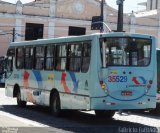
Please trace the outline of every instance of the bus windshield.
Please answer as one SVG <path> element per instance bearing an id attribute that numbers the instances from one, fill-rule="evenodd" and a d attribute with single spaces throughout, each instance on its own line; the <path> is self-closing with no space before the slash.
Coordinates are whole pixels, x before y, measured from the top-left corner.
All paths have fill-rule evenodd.
<path id="1" fill-rule="evenodd" d="M 103 67 L 112 66 L 147 66 L 150 64 L 151 56 L 151 43 L 152 43 L 150 39 L 138 38 L 124 37 L 126 38 L 119 37 L 113 38 L 103 38 L 101 41 L 101 50 L 103 63 Z"/>

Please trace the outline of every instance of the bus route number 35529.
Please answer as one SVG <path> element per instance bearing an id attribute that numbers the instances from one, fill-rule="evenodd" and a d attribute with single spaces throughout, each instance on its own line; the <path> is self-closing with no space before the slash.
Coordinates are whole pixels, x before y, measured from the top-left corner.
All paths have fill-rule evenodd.
<path id="1" fill-rule="evenodd" d="M 127 76 L 108 76 L 108 82 L 127 82 Z"/>

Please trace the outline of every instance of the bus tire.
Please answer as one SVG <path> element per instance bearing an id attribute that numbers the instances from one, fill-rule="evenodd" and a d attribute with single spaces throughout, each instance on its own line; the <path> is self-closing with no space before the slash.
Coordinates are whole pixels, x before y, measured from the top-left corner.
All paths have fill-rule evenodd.
<path id="1" fill-rule="evenodd" d="M 22 101 L 21 99 L 21 95 L 20 88 L 17 93 L 17 105 L 20 107 L 25 107 L 27 102 L 26 101 Z"/>
<path id="2" fill-rule="evenodd" d="M 157 103 L 156 110 L 157 110 L 157 114 L 160 114 L 160 103 Z"/>
<path id="3" fill-rule="evenodd" d="M 60 117 L 61 115 L 61 111 L 60 98 L 58 92 L 54 92 L 52 95 L 51 100 L 51 106 L 50 104 L 51 108 L 51 112 L 53 116 Z"/>
<path id="4" fill-rule="evenodd" d="M 97 117 L 101 118 L 105 118 L 110 119 L 114 116 L 115 112 L 116 111 L 108 110 L 95 110 L 95 113 Z"/>

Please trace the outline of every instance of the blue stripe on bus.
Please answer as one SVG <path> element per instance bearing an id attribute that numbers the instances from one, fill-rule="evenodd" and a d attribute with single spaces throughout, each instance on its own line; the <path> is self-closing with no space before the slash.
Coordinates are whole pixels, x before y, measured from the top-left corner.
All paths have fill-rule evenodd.
<path id="1" fill-rule="evenodd" d="M 41 88 L 39 89 L 43 88 L 42 77 L 40 71 L 36 70 L 33 70 L 34 75 L 36 78 L 38 84 L 38 88 Z"/>
<path id="2" fill-rule="evenodd" d="M 78 87 L 78 83 L 80 82 L 76 80 L 76 77 L 74 72 L 69 72 L 71 78 L 73 82 L 73 87 L 74 85 L 73 91 L 77 93 Z"/>

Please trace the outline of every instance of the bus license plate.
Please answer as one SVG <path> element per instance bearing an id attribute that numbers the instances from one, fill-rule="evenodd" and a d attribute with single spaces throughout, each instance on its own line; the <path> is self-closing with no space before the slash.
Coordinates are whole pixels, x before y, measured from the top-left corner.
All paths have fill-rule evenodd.
<path id="1" fill-rule="evenodd" d="M 123 96 L 132 96 L 132 91 L 122 91 L 121 94 Z"/>

